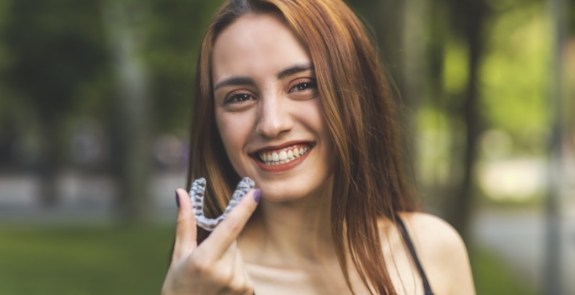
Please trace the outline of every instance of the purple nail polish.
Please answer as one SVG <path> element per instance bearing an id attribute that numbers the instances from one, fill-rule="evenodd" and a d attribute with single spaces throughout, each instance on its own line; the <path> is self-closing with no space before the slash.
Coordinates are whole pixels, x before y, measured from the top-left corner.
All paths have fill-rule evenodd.
<path id="1" fill-rule="evenodd" d="M 176 190 L 175 194 L 175 198 L 178 209 L 180 207 L 179 196 Z"/>
<path id="2" fill-rule="evenodd" d="M 255 189 L 253 196 L 255 202 L 258 203 L 260 201 L 261 197 L 261 190 L 259 189 Z"/>

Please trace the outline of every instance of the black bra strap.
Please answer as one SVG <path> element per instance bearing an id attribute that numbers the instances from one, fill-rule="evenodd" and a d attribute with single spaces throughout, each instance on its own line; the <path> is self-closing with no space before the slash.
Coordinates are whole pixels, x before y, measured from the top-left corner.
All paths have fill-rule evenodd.
<path id="1" fill-rule="evenodd" d="M 422 267 L 410 237 L 404 224 L 400 217 L 396 215 L 396 219 L 399 230 L 404 240 L 413 260 L 418 271 L 421 277 L 423 282 L 424 290 L 425 295 L 433 295 L 432 291 L 425 273 Z"/>

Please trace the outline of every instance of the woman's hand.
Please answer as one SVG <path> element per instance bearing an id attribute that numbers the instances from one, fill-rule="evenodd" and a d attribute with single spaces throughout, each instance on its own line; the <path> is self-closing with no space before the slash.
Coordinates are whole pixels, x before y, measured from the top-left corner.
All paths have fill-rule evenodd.
<path id="1" fill-rule="evenodd" d="M 188 194 L 182 189 L 178 189 L 175 193 L 180 205 L 177 218 L 176 237 L 172 259 L 162 290 L 162 295 L 206 295 L 225 294 L 252 295 L 254 291 L 253 285 L 244 267 L 244 263 L 238 248 L 236 239 L 243 229 L 247 221 L 254 211 L 261 195 L 260 189 L 252 190 L 245 195 L 240 202 L 203 242 L 198 247 L 196 223 L 193 212 L 192 203 Z"/>

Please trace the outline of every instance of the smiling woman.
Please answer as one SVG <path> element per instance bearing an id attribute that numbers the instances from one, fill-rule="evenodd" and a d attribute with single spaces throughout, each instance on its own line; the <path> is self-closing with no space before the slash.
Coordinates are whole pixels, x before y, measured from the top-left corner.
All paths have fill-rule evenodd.
<path id="1" fill-rule="evenodd" d="M 213 50 L 211 74 L 214 84 L 215 120 L 227 155 L 236 173 L 252 177 L 263 192 L 266 201 L 298 201 L 304 196 L 317 191 L 321 186 L 321 192 L 325 192 L 333 170 L 333 146 L 324 117 L 312 61 L 308 52 L 279 16 L 274 14 L 251 15 L 240 18 L 220 34 L 215 42 Z"/>
<path id="2" fill-rule="evenodd" d="M 257 189 L 249 192 L 211 234 L 196 226 L 189 197 L 184 190 L 177 190 L 176 197 L 179 204 L 177 232 L 172 261 L 163 288 L 163 294 L 374 294 L 431 294 L 431 288 L 440 294 L 474 294 L 465 246 L 455 231 L 441 220 L 422 213 L 415 213 L 416 203 L 405 187 L 400 162 L 394 104 L 374 51 L 359 21 L 346 5 L 338 0 L 241 0 L 225 3 L 208 29 L 201 48 L 197 76 L 197 92 L 194 101 L 189 181 L 202 177 L 206 179 L 205 202 L 206 215 L 214 217 L 222 213 L 230 199 L 235 186 L 242 177 L 254 179 Z"/>

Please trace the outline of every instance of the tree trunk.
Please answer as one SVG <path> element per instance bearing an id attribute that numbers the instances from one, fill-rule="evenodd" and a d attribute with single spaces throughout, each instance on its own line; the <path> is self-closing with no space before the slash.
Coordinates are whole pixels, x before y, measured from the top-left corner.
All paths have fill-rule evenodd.
<path id="1" fill-rule="evenodd" d="M 403 74 L 401 86 L 402 103 L 404 108 L 403 115 L 403 125 L 405 129 L 403 141 L 404 152 L 406 159 L 406 174 L 415 189 L 417 181 L 416 177 L 418 169 L 417 148 L 417 116 L 420 102 L 425 94 L 425 80 L 427 72 L 426 57 L 426 30 L 427 0 L 404 0 L 403 30 L 401 31 L 403 50 L 401 74 Z M 422 193 L 413 192 L 418 195 Z"/>
<path id="2" fill-rule="evenodd" d="M 544 293 L 550 295 L 560 295 L 564 294 L 562 255 L 561 218 L 561 190 L 563 174 L 562 163 L 564 162 L 562 158 L 563 131 L 562 124 L 563 112 L 562 108 L 563 104 L 563 55 L 565 46 L 566 32 L 565 14 L 566 6 L 564 0 L 551 0 L 549 4 L 549 16 L 552 21 L 552 50 L 549 85 L 549 103 L 552 116 L 551 136 L 549 144 L 548 180 L 548 185 L 546 203 L 546 231 L 544 277 Z"/>
<path id="3" fill-rule="evenodd" d="M 150 165 L 151 159 L 149 136 L 150 120 L 149 104 L 147 94 L 147 74 L 142 61 L 139 56 L 139 50 L 142 42 L 141 37 L 136 30 L 138 21 L 144 19 L 140 13 L 146 9 L 130 9 L 130 5 L 141 5 L 131 1 L 111 1 L 104 1 L 105 23 L 112 51 L 114 55 L 119 85 L 119 92 L 120 96 L 115 129 L 115 141 L 114 147 L 118 152 L 116 156 L 117 161 L 115 165 L 119 186 L 116 211 L 119 215 L 121 221 L 127 224 L 133 224 L 143 221 L 147 218 L 150 203 L 149 196 Z"/>
<path id="4" fill-rule="evenodd" d="M 469 226 L 471 218 L 473 202 L 475 190 L 474 173 L 477 156 L 477 144 L 480 131 L 480 111 L 478 87 L 479 81 L 479 73 L 480 61 L 483 54 L 483 42 L 482 29 L 485 21 L 486 13 L 486 4 L 481 0 L 469 1 L 466 7 L 464 32 L 469 51 L 468 58 L 468 80 L 462 109 L 463 119 L 466 127 L 465 142 L 465 147 L 463 153 L 463 176 L 460 185 L 454 190 L 454 194 L 447 203 L 447 211 L 446 218 L 458 231 L 465 241 L 469 243 Z"/>
<path id="5" fill-rule="evenodd" d="M 59 127 L 57 119 L 44 116 L 42 127 L 42 147 L 43 152 L 37 171 L 40 182 L 40 204 L 45 207 L 51 207 L 56 205 L 58 201 L 57 175 L 61 161 L 61 156 L 60 151 L 61 149 L 59 133 L 58 134 Z"/>

